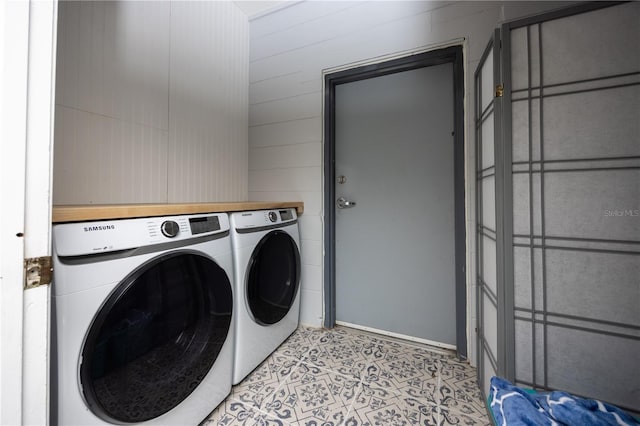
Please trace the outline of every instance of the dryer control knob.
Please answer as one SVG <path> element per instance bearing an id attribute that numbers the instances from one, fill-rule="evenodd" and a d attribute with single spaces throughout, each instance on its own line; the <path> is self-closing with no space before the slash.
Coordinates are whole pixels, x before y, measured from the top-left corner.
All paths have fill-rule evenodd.
<path id="1" fill-rule="evenodd" d="M 268 214 L 269 220 L 272 222 L 276 222 L 277 220 L 277 216 L 276 212 L 272 211 L 271 210 Z"/>
<path id="2" fill-rule="evenodd" d="M 166 221 L 161 224 L 161 231 L 163 235 L 169 238 L 173 238 L 177 236 L 179 231 L 179 225 L 174 221 Z"/>

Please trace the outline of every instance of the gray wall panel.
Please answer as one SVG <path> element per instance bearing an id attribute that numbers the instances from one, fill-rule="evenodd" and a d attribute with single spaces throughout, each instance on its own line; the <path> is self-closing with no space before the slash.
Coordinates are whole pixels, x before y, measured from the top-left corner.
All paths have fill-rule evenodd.
<path id="1" fill-rule="evenodd" d="M 481 169 L 485 169 L 491 166 L 495 166 L 494 143 L 494 119 L 493 111 L 486 116 L 485 120 L 482 125 L 481 133 L 482 147 L 482 160 Z"/>
<path id="2" fill-rule="evenodd" d="M 547 235 L 588 238 L 624 240 L 640 240 L 640 229 L 638 225 L 640 204 L 640 170 L 612 170 L 604 171 L 562 172 L 545 174 L 545 222 Z M 628 215 L 614 216 L 614 211 L 630 211 Z"/>
<path id="3" fill-rule="evenodd" d="M 635 325 L 640 327 L 640 294 L 638 278 L 640 274 L 640 255 L 558 250 L 546 250 L 547 281 L 547 309 L 552 312 Z M 639 297 L 629 297 L 635 295 Z"/>
<path id="4" fill-rule="evenodd" d="M 515 362 L 516 380 L 522 382 L 531 383 L 533 382 L 532 333 L 532 326 L 531 322 L 519 320 L 515 320 Z"/>
<path id="5" fill-rule="evenodd" d="M 517 246 L 513 248 L 514 252 L 514 298 L 515 308 L 541 310 L 544 305 L 544 299 L 543 286 L 542 249 Z M 533 272 L 531 264 L 533 261 Z M 533 288 L 531 283 L 533 281 Z"/>
<path id="6" fill-rule="evenodd" d="M 513 90 L 519 90 L 529 88 L 529 80 L 528 71 L 529 69 L 528 40 L 527 26 L 512 30 L 510 37 L 511 48 L 512 80 L 511 82 Z M 514 119 L 514 131 L 519 127 L 515 125 L 516 121 Z"/>
<path id="7" fill-rule="evenodd" d="M 629 407 L 640 407 L 640 372 L 637 355 L 640 351 L 640 340 L 625 339 L 583 331 L 550 326 L 547 331 L 548 335 L 548 370 L 549 386 L 556 389 L 560 389 L 608 401 L 617 401 L 618 404 Z"/>
<path id="8" fill-rule="evenodd" d="M 548 382 L 546 378 L 547 371 L 545 363 L 545 359 L 548 355 L 548 350 L 545 345 L 546 341 L 545 326 L 537 322 L 534 327 L 534 337 L 533 341 L 534 347 L 534 358 L 535 368 L 534 373 L 535 379 L 535 383 L 548 385 Z"/>
<path id="9" fill-rule="evenodd" d="M 535 98 L 530 100 L 530 122 L 528 130 L 531 135 L 531 161 L 541 161 L 541 148 L 542 142 L 541 138 L 540 113 L 540 100 Z"/>
<path id="10" fill-rule="evenodd" d="M 511 137 L 512 143 L 512 160 L 515 162 L 529 161 L 529 142 L 530 138 L 529 131 L 529 102 L 517 102 L 512 105 L 512 133 Z"/>
<path id="11" fill-rule="evenodd" d="M 491 376 L 492 377 L 498 375 L 495 369 L 491 363 L 488 354 L 485 352 L 483 355 L 483 367 L 482 371 L 484 383 L 488 384 L 487 385 L 487 391 L 488 393 Z"/>
<path id="12" fill-rule="evenodd" d="M 513 221 L 513 230 L 514 234 L 528 234 L 531 232 L 530 225 L 530 199 L 529 174 L 513 174 L 513 210 L 514 214 Z"/>
<path id="13" fill-rule="evenodd" d="M 498 353 L 497 318 L 497 310 L 486 295 L 483 296 L 483 314 L 484 336 L 487 344 L 492 354 L 496 355 Z"/>
<path id="14" fill-rule="evenodd" d="M 543 195 L 541 189 L 541 176 L 538 172 L 531 175 L 531 200 L 532 208 L 531 212 L 533 229 L 532 232 L 533 235 L 538 236 L 542 234 L 543 230 L 542 231 L 543 226 L 542 222 L 543 220 L 542 203 Z"/>
<path id="15" fill-rule="evenodd" d="M 552 84 L 637 71 L 640 63 L 640 51 L 638 47 L 638 17 L 640 13 L 640 2 L 631 2 L 624 5 L 588 12 L 568 18 L 548 21 L 543 24 L 542 37 L 542 49 L 544 60 L 544 84 Z"/>
<path id="16" fill-rule="evenodd" d="M 530 58 L 531 56 L 530 65 L 531 79 L 530 83 L 530 87 L 534 88 L 539 87 L 541 83 L 541 79 L 540 66 L 541 56 L 540 51 L 538 47 L 539 43 L 540 31 L 540 25 L 530 25 L 529 28 L 529 40 Z"/>
<path id="17" fill-rule="evenodd" d="M 624 87 L 549 97 L 544 99 L 544 130 L 545 134 L 544 149 L 546 160 L 559 160 L 577 158 L 593 158 L 631 156 L 640 156 L 640 85 L 636 86 Z M 604 81 L 600 84 L 605 85 Z"/>
<path id="18" fill-rule="evenodd" d="M 497 294 L 496 259 L 496 242 L 488 237 L 483 235 L 481 240 L 483 257 L 482 266 L 482 277 L 486 285 L 490 288 L 494 295 Z"/>
<path id="19" fill-rule="evenodd" d="M 536 310 L 543 310 L 545 306 L 544 270 L 543 257 L 543 248 L 534 248 L 533 251 L 534 273 L 534 306 Z"/>
<path id="20" fill-rule="evenodd" d="M 514 247 L 514 302 L 516 308 L 532 309 L 531 270 L 531 251 L 529 248 L 521 247 Z M 518 333 L 516 329 L 516 338 Z"/>
<path id="21" fill-rule="evenodd" d="M 485 111 L 494 98 L 494 81 L 493 66 L 485 66 L 481 68 L 480 77 L 481 83 L 478 89 L 480 90 L 479 96 L 481 100 L 480 105 L 480 112 Z M 490 51 L 485 60 L 487 64 L 493 64 L 494 60 L 493 51 Z M 493 138 L 491 140 L 493 143 Z"/>
<path id="22" fill-rule="evenodd" d="M 484 201 L 482 205 L 482 210 L 483 226 L 487 227 L 494 231 L 496 230 L 496 226 L 495 187 L 495 176 L 485 177 L 481 182 L 482 188 L 482 193 Z"/>

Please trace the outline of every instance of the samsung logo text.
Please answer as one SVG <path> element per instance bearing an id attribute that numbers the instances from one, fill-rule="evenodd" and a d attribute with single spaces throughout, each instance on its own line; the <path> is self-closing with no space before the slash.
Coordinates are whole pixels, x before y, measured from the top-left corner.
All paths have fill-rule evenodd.
<path id="1" fill-rule="evenodd" d="M 115 229 L 115 225 L 101 225 L 97 226 L 92 226 L 84 227 L 84 232 L 100 231 L 111 230 Z"/>

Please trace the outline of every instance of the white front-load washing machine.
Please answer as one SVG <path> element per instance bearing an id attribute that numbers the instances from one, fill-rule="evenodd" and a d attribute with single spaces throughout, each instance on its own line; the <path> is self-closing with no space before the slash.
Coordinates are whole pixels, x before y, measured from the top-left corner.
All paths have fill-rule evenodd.
<path id="1" fill-rule="evenodd" d="M 141 218 L 53 225 L 54 277 L 53 296 L 51 420 L 53 424 L 65 425 L 146 424 L 179 425 L 199 424 L 229 393 L 231 388 L 234 338 L 233 321 L 233 272 L 228 217 L 226 213 Z"/>
<path id="2" fill-rule="evenodd" d="M 300 243 L 296 209 L 279 209 L 277 210 L 255 211 L 231 213 L 230 218 L 235 280 L 235 302 L 234 306 L 236 342 L 234 360 L 233 383 L 237 384 L 273 352 L 298 327 L 300 303 Z"/>

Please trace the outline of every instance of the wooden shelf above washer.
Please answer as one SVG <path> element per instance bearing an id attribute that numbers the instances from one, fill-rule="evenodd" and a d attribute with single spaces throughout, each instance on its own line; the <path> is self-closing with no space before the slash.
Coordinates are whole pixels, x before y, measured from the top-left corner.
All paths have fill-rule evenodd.
<path id="1" fill-rule="evenodd" d="M 292 202 L 227 202 L 205 203 L 163 204 L 130 204 L 108 205 L 77 205 L 53 206 L 52 223 L 81 222 L 100 220 L 147 217 L 205 213 L 228 212 L 275 209 L 280 208 L 296 208 L 298 215 L 302 214 L 304 210 L 304 204 L 300 201 Z"/>

